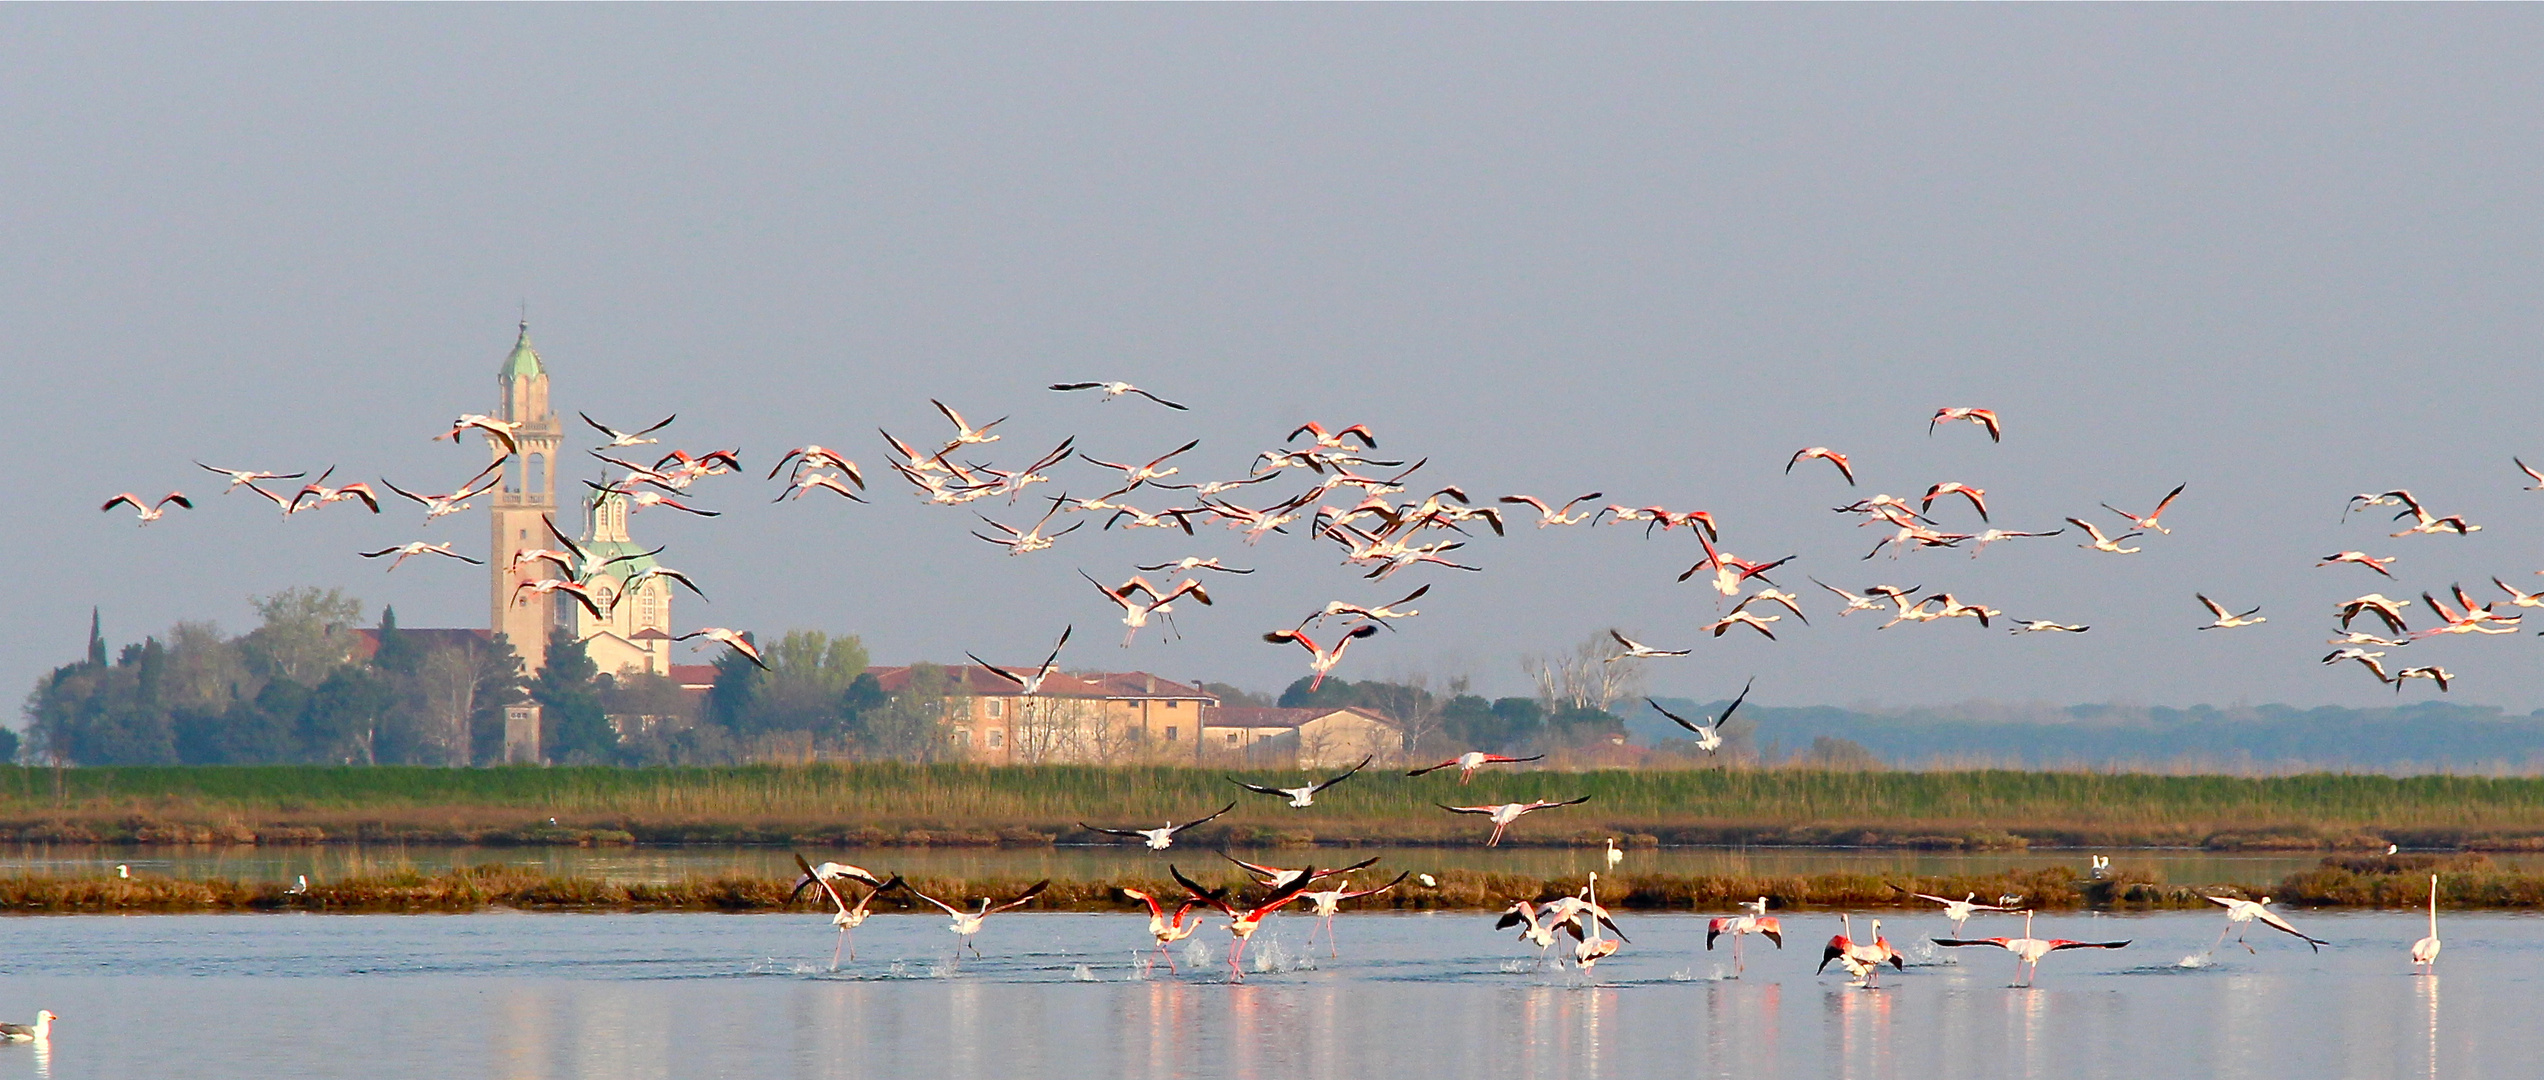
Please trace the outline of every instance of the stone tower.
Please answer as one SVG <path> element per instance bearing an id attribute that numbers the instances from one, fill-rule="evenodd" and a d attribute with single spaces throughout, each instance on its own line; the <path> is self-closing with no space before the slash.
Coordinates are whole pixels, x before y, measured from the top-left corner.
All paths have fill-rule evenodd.
<path id="1" fill-rule="evenodd" d="M 564 611 L 598 670 L 609 673 L 640 672 L 668 676 L 671 659 L 671 583 L 660 577 L 646 578 L 631 587 L 627 584 L 659 565 L 641 544 L 633 542 L 628 532 L 629 501 L 617 492 L 594 492 L 583 500 L 586 521 L 579 545 L 598 568 L 587 583 L 606 614 L 596 618 L 578 605 Z"/>
<path id="2" fill-rule="evenodd" d="M 542 563 L 516 571 L 510 568 L 515 553 L 524 549 L 556 547 L 544 523 L 558 509 L 554 486 L 556 457 L 563 430 L 549 403 L 549 381 L 540 358 L 529 341 L 524 320 L 514 348 L 498 372 L 499 404 L 495 418 L 520 425 L 514 433 L 520 452 L 505 463 L 502 483 L 494 497 L 489 564 L 492 580 L 490 629 L 506 635 L 530 674 L 542 669 L 547 636 L 552 625 L 573 625 L 570 619 L 559 620 L 559 603 L 573 604 L 571 597 L 514 597 L 517 582 L 562 576 L 550 564 Z M 503 447 L 489 437 L 490 453 L 501 456 Z"/>

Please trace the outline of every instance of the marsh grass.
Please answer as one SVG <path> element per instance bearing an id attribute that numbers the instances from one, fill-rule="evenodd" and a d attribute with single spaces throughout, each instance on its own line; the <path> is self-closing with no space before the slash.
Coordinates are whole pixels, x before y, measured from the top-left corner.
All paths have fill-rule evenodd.
<path id="1" fill-rule="evenodd" d="M 672 843 L 1013 844 L 1104 841 L 1077 823 L 1140 824 L 1189 819 L 1236 798 L 1239 810 L 1185 837 L 1201 844 L 1476 844 L 1486 831 L 1435 806 L 1591 796 L 1592 802 L 1523 819 L 1505 844 L 1569 844 L 1613 836 L 1676 844 L 1788 844 L 1980 850 L 2059 846 L 2177 845 L 2250 850 L 2359 849 L 2404 846 L 2544 847 L 2544 779 L 2330 774 L 2255 778 L 2073 772 L 1881 772 L 1792 770 L 1486 771 L 1465 787 L 1443 773 L 1417 779 L 1375 769 L 1320 795 L 1314 808 L 1298 811 L 1234 788 L 1226 770 L 1148 767 L 914 765 L 886 764 L 705 768 L 118 767 L 60 770 L 0 766 L 0 838 L 33 842 L 302 843 L 338 840 L 548 844 Z M 1276 780 L 1298 774 L 1247 770 L 1247 777 Z"/>

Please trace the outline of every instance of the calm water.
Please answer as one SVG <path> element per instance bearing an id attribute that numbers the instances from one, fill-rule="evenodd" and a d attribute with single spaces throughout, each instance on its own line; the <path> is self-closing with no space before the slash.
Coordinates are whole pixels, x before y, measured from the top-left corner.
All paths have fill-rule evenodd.
<path id="1" fill-rule="evenodd" d="M 1702 920 L 1688 916 L 1626 916 L 1634 942 L 1585 982 L 1576 971 L 1543 969 L 1481 915 L 1344 915 L 1339 958 L 1304 942 L 1313 920 L 1283 915 L 1258 935 L 1245 985 L 1229 984 L 1220 929 L 1180 975 L 1139 965 L 1145 920 L 1115 915 L 1011 914 L 991 918 L 976 957 L 955 958 L 942 917 L 879 915 L 858 933 L 859 960 L 829 970 L 835 936 L 822 916 L 613 915 L 36 917 L 10 920 L 0 1017 L 25 1020 L 40 1006 L 63 1015 L 49 1047 L 0 1046 L 0 1078 L 261 1075 L 305 1077 L 1217 1077 L 1453 1076 L 1508 1077 L 2470 1077 L 2535 1075 L 2544 1033 L 2532 1020 L 2544 919 L 2499 915 L 2450 916 L 2441 978 L 2410 976 L 2404 949 L 2423 929 L 2410 915 L 2295 912 L 2294 920 L 2335 944 L 2319 954 L 2266 929 L 2248 954 L 2230 940 L 2207 967 L 2181 964 L 2208 949 L 2223 919 L 2205 914 L 2041 919 L 2039 936 L 2136 939 L 2128 950 L 2063 952 L 2046 960 L 2038 989 L 2009 989 L 2010 959 L 1994 950 L 1942 964 L 1923 958 L 1870 991 L 1810 971 L 1833 916 L 1791 917 L 1787 948 L 1753 951 L 1746 979 L 1720 982 L 1728 956 L 1702 949 Z M 1884 931 L 1903 947 L 1948 925 L 1893 916 Z M 2019 933 L 2020 921 L 1974 920 L 1972 934 Z"/>
<path id="2" fill-rule="evenodd" d="M 735 872 L 775 878 L 797 873 L 787 850 L 767 848 L 496 848 L 339 845 L 253 848 L 0 845 L 0 872 L 99 877 L 126 863 L 138 874 L 192 878 L 218 877 L 287 882 L 302 873 L 319 882 L 406 869 L 435 872 L 462 865 L 511 862 L 562 875 L 654 882 Z M 2051 851 L 1972 854 L 1784 848 L 1673 848 L 1633 851 L 1620 869 L 1625 873 L 1806 875 L 1836 871 L 1907 874 L 1977 873 L 2065 864 L 2084 871 L 2091 851 Z M 903 848 L 805 851 L 815 860 L 838 859 L 885 873 L 897 871 L 919 876 L 1104 879 L 1128 873 L 1161 874 L 1168 857 L 1189 869 L 1218 861 L 1209 849 L 1180 848 L 1158 855 L 1136 847 L 1062 847 L 1054 848 Z M 1559 878 L 1605 868 L 1600 849 L 1289 848 L 1257 851 L 1252 861 L 1296 866 L 1311 858 L 1328 865 L 1381 854 L 1383 868 L 1435 872 L 1470 868 Z M 2266 884 L 2319 863 L 2321 854 L 2226 854 L 2187 849 L 2116 849 L 2108 852 L 2121 867 L 2151 866 L 2178 883 L 2229 882 Z M 2544 854 L 2494 855 L 2502 866 L 2544 869 Z"/>

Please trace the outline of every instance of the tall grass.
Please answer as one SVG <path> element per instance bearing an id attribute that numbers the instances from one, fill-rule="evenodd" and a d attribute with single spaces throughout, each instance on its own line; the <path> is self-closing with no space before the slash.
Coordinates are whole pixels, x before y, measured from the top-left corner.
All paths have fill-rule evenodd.
<path id="1" fill-rule="evenodd" d="M 1188 838 L 1207 842 L 1456 843 L 1480 841 L 1487 829 L 1435 806 L 1591 796 L 1591 802 L 1523 818 L 1505 843 L 1565 843 L 1591 836 L 1640 836 L 1675 843 L 1726 842 L 1998 847 L 2044 844 L 2204 844 L 2221 847 L 2544 844 L 2544 779 L 2316 774 L 2259 778 L 1986 770 L 1930 773 L 1757 770 L 1483 772 L 1463 787 L 1448 772 L 1415 779 L 1374 769 L 1321 794 L 1306 811 L 1236 789 L 1223 771 L 1186 768 L 871 764 L 658 769 L 554 768 L 123 767 L 60 770 L 0 766 L 0 832 L 15 828 L 20 839 L 168 839 L 210 842 L 403 836 L 483 839 L 490 830 L 515 840 L 769 841 L 812 835 L 853 842 L 1039 842 L 1102 839 L 1077 828 L 1080 821 L 1117 827 L 1194 819 L 1233 800 L 1239 809 Z M 1248 771 L 1258 781 L 1297 775 Z"/>

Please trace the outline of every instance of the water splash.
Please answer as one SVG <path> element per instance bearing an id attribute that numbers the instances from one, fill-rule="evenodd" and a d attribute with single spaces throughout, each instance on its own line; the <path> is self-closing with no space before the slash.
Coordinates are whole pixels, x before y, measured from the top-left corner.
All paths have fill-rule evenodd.
<path id="1" fill-rule="evenodd" d="M 1072 972 L 1072 979 L 1079 982 L 1094 982 L 1099 981 L 1089 965 L 1081 963 L 1075 966 Z"/>
<path id="2" fill-rule="evenodd" d="M 1671 981 L 1684 982 L 1696 981 L 1692 969 L 1680 969 L 1670 973 L 1668 977 Z"/>
<path id="3" fill-rule="evenodd" d="M 1196 967 L 1205 967 L 1215 962 L 1215 952 L 1208 943 L 1196 937 L 1189 940 L 1183 950 L 1183 959 L 1186 964 Z"/>
<path id="4" fill-rule="evenodd" d="M 2215 962 L 2213 958 L 2205 954 L 2191 954 L 2178 961 L 2177 967 L 2188 969 L 2199 969 L 2213 966 Z"/>
<path id="5" fill-rule="evenodd" d="M 901 960 L 895 960 L 889 966 L 882 977 L 895 979 L 908 978 L 910 974 L 906 962 Z"/>
<path id="6" fill-rule="evenodd" d="M 1131 957 L 1131 965 L 1123 981 L 1128 982 L 1147 981 L 1152 977 L 1154 961 L 1143 953 L 1135 950 Z"/>
<path id="7" fill-rule="evenodd" d="M 959 972 L 956 960 L 950 957 L 938 961 L 930 967 L 925 977 L 940 979 L 955 977 Z"/>
<path id="8" fill-rule="evenodd" d="M 1253 944 L 1252 953 L 1253 970 L 1258 973 L 1284 972 L 1295 969 L 1295 960 L 1276 937 Z"/>
<path id="9" fill-rule="evenodd" d="M 1537 961 L 1522 959 L 1514 959 L 1503 962 L 1498 969 L 1504 974 L 1518 974 L 1525 973 L 1535 970 L 1539 965 Z"/>

